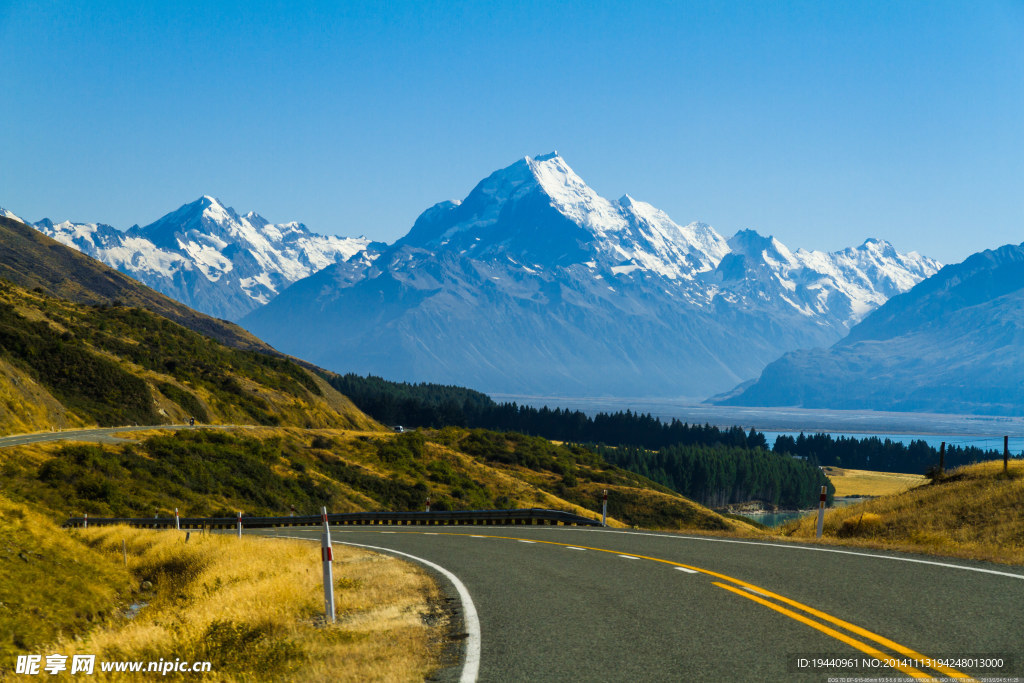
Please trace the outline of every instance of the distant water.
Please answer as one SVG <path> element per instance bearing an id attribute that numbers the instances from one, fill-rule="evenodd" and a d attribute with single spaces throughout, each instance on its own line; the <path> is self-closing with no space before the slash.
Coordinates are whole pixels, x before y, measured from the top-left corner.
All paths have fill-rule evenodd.
<path id="1" fill-rule="evenodd" d="M 808 511 L 782 511 L 771 513 L 737 513 L 752 520 L 769 527 L 777 527 L 793 519 L 796 519 L 804 516 L 817 514 L 817 510 L 812 510 Z M 865 498 L 834 498 L 832 507 L 841 507 L 863 501 Z"/>
<path id="2" fill-rule="evenodd" d="M 768 527 L 777 527 L 790 520 L 798 518 L 803 516 L 816 514 L 816 511 L 807 512 L 805 511 L 786 511 L 782 512 L 757 514 L 751 513 L 738 513 Z"/>
<path id="3" fill-rule="evenodd" d="M 829 433 L 860 437 L 875 435 L 896 440 L 922 438 L 937 448 L 941 441 L 963 445 L 967 443 L 988 449 L 1002 450 L 1002 435 L 1010 436 L 1010 451 L 1017 453 L 1024 449 L 1024 417 L 964 415 L 924 413 L 720 406 L 703 404 L 691 399 L 531 396 L 504 394 L 491 394 L 499 402 L 511 401 L 532 406 L 580 410 L 591 416 L 599 412 L 631 411 L 651 414 L 664 420 L 678 419 L 693 424 L 707 423 L 721 427 L 739 426 L 768 433 Z"/>

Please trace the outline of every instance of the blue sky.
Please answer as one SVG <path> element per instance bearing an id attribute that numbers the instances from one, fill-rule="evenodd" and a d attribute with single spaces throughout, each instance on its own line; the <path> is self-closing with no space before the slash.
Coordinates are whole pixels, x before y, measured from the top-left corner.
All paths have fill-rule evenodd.
<path id="1" fill-rule="evenodd" d="M 150 221 L 203 194 L 213 194 L 240 211 L 256 210 L 272 221 L 300 220 L 316 231 L 392 241 L 406 232 L 418 214 L 436 201 L 464 197 L 479 179 L 523 156 L 557 150 L 596 191 L 613 199 L 626 193 L 666 210 L 677 222 L 705 221 L 727 236 L 745 227 L 776 236 L 792 248 L 839 249 L 875 235 L 950 263 L 980 249 L 1024 239 L 1024 2 L 488 2 L 276 3 L 0 2 L 0 205 L 34 221 L 43 218 L 103 221 L 121 228 Z"/>

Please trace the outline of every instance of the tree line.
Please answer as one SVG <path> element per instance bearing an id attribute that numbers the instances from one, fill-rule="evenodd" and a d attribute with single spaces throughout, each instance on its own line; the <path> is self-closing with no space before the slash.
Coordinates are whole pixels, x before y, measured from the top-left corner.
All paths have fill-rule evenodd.
<path id="1" fill-rule="evenodd" d="M 393 425 L 436 428 L 451 426 L 519 433 L 591 446 L 608 462 L 648 478 L 700 502 L 717 507 L 754 500 L 789 508 L 809 507 L 817 503 L 821 486 L 831 486 L 815 463 L 772 453 L 763 433 L 738 427 L 722 428 L 710 425 L 691 425 L 675 419 L 668 421 L 628 410 L 591 416 L 577 410 L 519 405 L 514 402 L 499 404 L 483 393 L 461 387 L 421 383 L 392 382 L 378 377 L 351 374 L 329 377 L 328 381 L 374 419 Z"/>
<path id="2" fill-rule="evenodd" d="M 909 444 L 873 436 L 861 438 L 839 436 L 835 437 L 829 434 L 818 433 L 798 436 L 780 435 L 773 446 L 773 451 L 800 457 L 818 465 L 878 471 L 924 474 L 939 464 L 940 452 L 923 440 L 914 440 Z M 1000 450 L 986 450 L 975 447 L 948 444 L 944 458 L 944 467 L 951 468 L 982 461 L 1003 458 Z"/>
<path id="3" fill-rule="evenodd" d="M 756 500 L 785 509 L 811 508 L 817 504 L 821 486 L 825 486 L 830 502 L 835 489 L 820 469 L 787 455 L 781 455 L 763 450 L 731 446 L 684 445 L 680 444 L 653 451 L 633 446 L 608 447 L 599 445 L 596 450 L 608 462 L 638 473 L 709 507 L 723 507 L 732 503 Z"/>

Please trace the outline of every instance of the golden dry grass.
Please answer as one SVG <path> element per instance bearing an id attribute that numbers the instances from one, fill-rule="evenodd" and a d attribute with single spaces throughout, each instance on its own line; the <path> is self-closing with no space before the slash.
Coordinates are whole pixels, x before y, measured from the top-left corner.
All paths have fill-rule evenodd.
<path id="1" fill-rule="evenodd" d="M 823 542 L 911 551 L 1012 564 L 1024 564 L 1024 461 L 1010 462 L 1009 476 L 1003 474 L 1003 461 L 991 461 L 952 470 L 943 481 L 899 493 L 828 511 L 825 517 Z M 788 523 L 779 532 L 791 538 L 814 538 L 816 518 L 811 516 Z"/>
<path id="2" fill-rule="evenodd" d="M 19 654 L 37 654 L 42 646 L 58 638 L 78 635 L 117 615 L 119 590 L 128 582 L 128 573 L 103 554 L 85 546 L 46 517 L 24 505 L 0 496 L 0 673 Z"/>
<path id="3" fill-rule="evenodd" d="M 927 482 L 927 478 L 922 475 L 880 472 L 832 467 L 825 467 L 824 471 L 836 489 L 835 495 L 840 497 L 853 496 L 880 496 L 897 494 Z"/>
<path id="4" fill-rule="evenodd" d="M 251 537 L 239 539 L 229 535 L 192 535 L 186 544 L 184 532 L 160 532 L 118 527 L 105 527 L 80 532 L 87 543 L 120 563 L 122 538 L 127 542 L 130 569 L 136 583 L 134 600 L 148 603 L 134 618 L 98 629 L 85 638 L 58 642 L 55 650 L 64 654 L 97 654 L 97 660 L 183 660 L 212 662 L 212 678 L 223 681 L 384 681 L 421 680 L 439 666 L 442 629 L 446 627 L 436 586 L 421 570 L 397 559 L 336 546 L 334 570 L 338 623 L 324 625 L 322 579 L 318 545 L 309 542 Z M 117 680 L 117 675 L 96 673 L 97 680 Z M 141 589 L 142 581 L 150 581 L 153 588 Z"/>

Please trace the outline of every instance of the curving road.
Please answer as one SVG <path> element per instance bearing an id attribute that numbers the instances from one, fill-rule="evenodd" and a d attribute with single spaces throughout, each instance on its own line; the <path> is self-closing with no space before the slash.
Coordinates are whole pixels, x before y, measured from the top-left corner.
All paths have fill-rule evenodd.
<path id="1" fill-rule="evenodd" d="M 197 425 L 193 427 L 182 424 L 175 425 L 131 426 L 69 430 L 53 432 L 40 432 L 0 437 L 0 448 L 37 443 L 64 440 L 104 443 L 125 443 L 127 439 L 117 438 L 116 433 L 155 430 L 174 430 L 196 428 L 200 427 L 209 429 L 230 428 L 230 425 Z"/>
<path id="2" fill-rule="evenodd" d="M 455 598 L 463 586 L 479 618 L 479 679 L 485 681 L 611 680 L 632 681 L 825 681 L 832 677 L 896 679 L 972 674 L 981 680 L 1024 681 L 1024 568 L 906 554 L 617 530 L 533 526 L 529 527 L 334 527 L 334 542 L 370 546 L 437 565 L 429 568 Z M 186 428 L 182 424 L 46 432 L 0 438 L 0 447 L 65 439 L 119 443 L 116 432 Z M 270 529 L 248 532 L 319 538 L 319 529 L 293 530 Z M 976 659 L 1003 659 L 1002 667 L 971 667 Z M 819 658 L 826 665 L 857 664 L 854 668 L 804 667 Z M 873 658 L 891 661 L 897 668 L 865 666 Z M 442 672 L 441 679 L 457 679 L 462 672 Z"/>
<path id="3" fill-rule="evenodd" d="M 825 681 L 832 677 L 905 679 L 963 674 L 1024 680 L 1024 569 L 923 556 L 668 534 L 559 527 L 432 527 L 424 528 L 334 527 L 333 540 L 403 553 L 443 567 L 463 583 L 478 613 L 480 629 L 480 681 Z M 1004 667 L 980 669 L 962 661 L 981 656 L 1003 657 Z M 801 667 L 799 660 L 826 659 L 830 665 L 856 662 L 856 668 Z M 267 530 L 266 534 L 319 538 L 319 530 Z M 898 668 L 863 666 L 863 660 L 890 659 Z M 946 667 L 927 659 L 961 659 Z M 442 678 L 458 678 L 458 672 L 444 672 Z M 449 579 L 440 578 L 455 598 Z"/>

